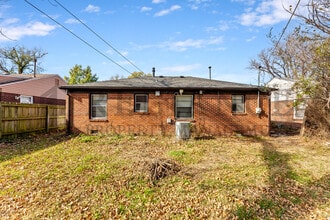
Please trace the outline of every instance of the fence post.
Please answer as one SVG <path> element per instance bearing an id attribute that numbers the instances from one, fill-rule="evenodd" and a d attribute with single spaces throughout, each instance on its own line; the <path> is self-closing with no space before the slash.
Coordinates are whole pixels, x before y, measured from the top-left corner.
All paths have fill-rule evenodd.
<path id="1" fill-rule="evenodd" d="M 18 127 L 20 123 L 19 124 L 18 111 L 18 106 L 19 105 L 15 104 L 14 109 L 15 110 L 14 113 L 14 118 L 16 119 L 14 125 L 14 134 L 15 138 L 17 137 L 19 133 L 19 129 Z"/>
<path id="2" fill-rule="evenodd" d="M 46 133 L 49 133 L 50 116 L 49 109 L 49 105 L 46 105 Z"/>

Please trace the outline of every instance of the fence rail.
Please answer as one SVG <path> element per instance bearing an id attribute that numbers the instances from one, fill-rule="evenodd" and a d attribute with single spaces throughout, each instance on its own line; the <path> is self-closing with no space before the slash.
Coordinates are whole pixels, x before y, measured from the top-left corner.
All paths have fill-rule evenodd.
<path id="1" fill-rule="evenodd" d="M 38 131 L 44 131 L 48 132 L 52 129 L 63 129 L 66 127 L 65 110 L 65 106 L 57 105 L 35 104 L 4 103 L 0 103 L 0 138 L 7 135 L 15 135 L 23 133 L 33 132 Z"/>

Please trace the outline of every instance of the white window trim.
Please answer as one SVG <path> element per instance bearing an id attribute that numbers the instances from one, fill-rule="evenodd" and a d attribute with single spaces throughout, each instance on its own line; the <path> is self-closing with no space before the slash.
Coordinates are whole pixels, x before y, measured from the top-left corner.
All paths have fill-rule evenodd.
<path id="1" fill-rule="evenodd" d="M 20 95 L 19 99 L 20 97 L 20 103 L 27 104 L 33 104 L 33 96 Z"/>
<path id="2" fill-rule="evenodd" d="M 140 93 L 142 94 L 135 94 L 134 99 L 134 112 L 141 112 L 143 113 L 148 112 L 148 107 L 149 103 L 148 94 L 144 94 Z M 142 103 L 146 103 L 145 107 L 147 108 L 138 110 L 137 109 L 136 105 L 139 104 Z M 142 96 L 146 97 L 146 102 L 137 102 L 137 98 L 138 96 Z"/>
<path id="3" fill-rule="evenodd" d="M 193 98 L 194 99 L 193 95 L 177 95 L 179 96 L 175 96 L 175 118 L 180 119 L 193 119 L 194 115 L 194 102 Z M 177 98 L 180 97 L 191 97 L 191 117 L 178 117 L 178 114 L 177 109 L 178 107 L 177 102 Z"/>
<path id="4" fill-rule="evenodd" d="M 236 114 L 245 113 L 246 109 L 245 104 L 245 96 L 244 95 L 236 94 L 234 95 L 232 95 L 232 106 L 231 107 L 232 113 L 238 113 Z M 233 100 L 234 96 L 239 96 L 243 97 L 243 111 L 236 111 L 238 110 L 234 111 L 233 108 L 233 103 L 234 105 Z"/>
<path id="5" fill-rule="evenodd" d="M 298 115 L 297 117 L 297 112 L 299 111 L 303 111 L 305 112 L 306 107 L 305 103 L 303 103 L 299 104 L 300 105 L 294 107 L 294 109 L 293 118 L 298 120 L 302 120 L 304 117 L 304 112 L 303 115 L 299 117 Z"/>
<path id="6" fill-rule="evenodd" d="M 101 93 L 97 94 L 96 92 L 95 94 L 91 94 L 90 97 L 90 103 L 91 101 L 90 108 L 90 116 L 92 120 L 103 119 L 107 119 L 107 103 L 108 97 L 107 99 L 107 94 Z M 96 106 L 104 106 L 105 108 L 105 116 L 103 117 L 93 117 L 93 107 L 95 107 Z M 106 96 L 106 101 L 105 105 L 93 105 L 93 96 L 97 96 L 98 95 L 102 95 Z"/>

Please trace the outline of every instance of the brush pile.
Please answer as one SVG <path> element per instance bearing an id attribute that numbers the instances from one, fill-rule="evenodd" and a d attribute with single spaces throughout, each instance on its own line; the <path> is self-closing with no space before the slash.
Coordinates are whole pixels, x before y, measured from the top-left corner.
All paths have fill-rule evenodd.
<path id="1" fill-rule="evenodd" d="M 153 185 L 156 185 L 156 182 L 161 179 L 172 174 L 174 174 L 180 171 L 181 169 L 180 165 L 179 165 L 173 161 L 172 161 L 168 159 L 156 159 L 151 163 L 149 167 L 150 175 L 150 180 Z"/>

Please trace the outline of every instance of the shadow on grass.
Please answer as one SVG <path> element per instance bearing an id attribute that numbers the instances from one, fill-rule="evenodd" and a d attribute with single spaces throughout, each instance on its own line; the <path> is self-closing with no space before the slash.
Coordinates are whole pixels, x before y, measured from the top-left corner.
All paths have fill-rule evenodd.
<path id="1" fill-rule="evenodd" d="M 245 200 L 243 205 L 237 207 L 235 214 L 239 219 L 307 219 L 311 218 L 319 219 L 321 216 L 314 216 L 310 217 L 311 211 L 315 210 L 316 208 L 329 202 L 330 196 L 330 173 L 317 180 L 304 185 L 299 183 L 298 181 L 300 177 L 290 166 L 288 162 L 291 158 L 290 154 L 277 151 L 276 147 L 272 143 L 259 139 L 254 141 L 256 141 L 263 144 L 262 156 L 268 169 L 269 177 L 269 182 L 268 187 L 255 189 L 259 192 L 256 198 Z"/>
<path id="2" fill-rule="evenodd" d="M 26 154 L 30 154 L 34 152 L 48 148 L 58 144 L 71 138 L 71 137 L 66 135 L 65 132 L 56 132 L 48 134 L 42 133 L 31 134 L 27 135 L 23 135 L 16 138 L 4 138 L 0 140 L 0 162 L 3 162 L 12 159 L 16 157 L 25 155 Z"/>

